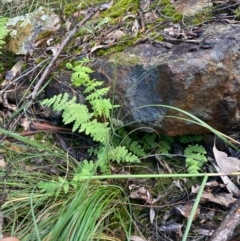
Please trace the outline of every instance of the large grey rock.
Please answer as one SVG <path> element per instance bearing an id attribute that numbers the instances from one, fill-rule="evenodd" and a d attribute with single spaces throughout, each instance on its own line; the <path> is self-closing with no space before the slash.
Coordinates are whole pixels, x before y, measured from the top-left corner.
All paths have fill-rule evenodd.
<path id="1" fill-rule="evenodd" d="M 8 19 L 6 26 L 9 31 L 9 35 L 7 41 L 7 50 L 17 55 L 23 55 L 32 52 L 35 48 L 36 44 L 36 40 L 40 34 L 44 32 L 50 36 L 50 34 L 54 32 L 60 28 L 60 20 L 59 16 L 49 9 L 44 8 L 40 7 L 34 11 L 34 12 Z"/>
<path id="2" fill-rule="evenodd" d="M 96 61 L 93 67 L 100 75 L 101 79 L 105 79 L 107 84 L 112 86 L 116 85 L 114 93 L 115 101 L 121 104 L 121 109 L 117 114 L 119 119 L 133 127 L 146 127 L 153 128 L 162 133 L 170 135 L 175 135 L 205 133 L 206 129 L 189 121 L 181 121 L 167 116 L 172 116 L 187 117 L 171 109 L 155 106 L 161 104 L 173 106 L 184 110 L 198 117 L 213 127 L 220 131 L 227 132 L 240 127 L 239 121 L 240 87 L 240 61 L 239 57 L 240 41 L 240 25 L 233 26 L 220 24 L 214 24 L 210 26 L 206 26 L 198 40 L 202 40 L 199 44 L 195 43 L 183 42 L 169 49 L 159 45 L 158 47 L 147 44 L 142 44 L 128 49 L 124 52 L 114 54 L 107 58 Z"/>

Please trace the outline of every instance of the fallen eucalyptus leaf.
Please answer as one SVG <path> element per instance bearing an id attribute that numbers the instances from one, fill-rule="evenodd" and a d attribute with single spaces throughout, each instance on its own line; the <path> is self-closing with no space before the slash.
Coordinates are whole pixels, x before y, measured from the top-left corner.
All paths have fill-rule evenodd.
<path id="1" fill-rule="evenodd" d="M 4 169 L 6 166 L 7 165 L 5 160 L 2 155 L 0 158 L 0 169 Z"/>
<path id="2" fill-rule="evenodd" d="M 7 82 L 8 81 L 9 82 L 19 74 L 20 74 L 23 66 L 24 66 L 25 62 L 21 60 L 19 61 L 12 67 L 10 71 L 7 71 L 5 78 Z M 4 82 L 3 84 L 0 85 L 5 86 Z"/>
<path id="3" fill-rule="evenodd" d="M 130 198 L 136 199 L 140 199 L 146 201 L 146 203 L 152 204 L 153 203 L 153 199 L 150 193 L 147 188 L 143 187 L 139 187 L 141 188 L 138 188 L 138 190 L 132 191 L 130 194 Z"/>
<path id="4" fill-rule="evenodd" d="M 146 240 L 137 236 L 133 235 L 131 235 L 130 238 L 131 241 L 146 241 Z"/>
<path id="5" fill-rule="evenodd" d="M 176 206 L 176 208 L 182 215 L 183 216 L 187 218 L 189 218 L 190 214 L 194 204 L 195 203 L 191 201 L 189 202 L 188 202 L 184 205 L 180 205 Z M 194 215 L 194 219 L 193 220 L 200 214 L 200 208 L 198 207 Z"/>
<path id="6" fill-rule="evenodd" d="M 214 142 L 213 150 L 214 156 L 216 161 L 218 165 L 222 171 L 222 172 L 229 173 L 236 172 L 240 170 L 240 160 L 238 158 L 232 157 L 228 157 L 228 155 L 224 152 L 217 150 L 217 149 Z"/>
<path id="7" fill-rule="evenodd" d="M 200 201 L 202 203 L 211 202 L 216 203 L 223 206 L 228 207 L 229 205 L 230 204 L 236 201 L 238 199 L 233 198 L 233 194 L 231 193 L 222 193 L 214 194 L 210 192 L 206 191 L 203 191 Z M 194 194 L 198 193 L 198 190 L 196 193 L 196 189 L 191 191 Z"/>
<path id="8" fill-rule="evenodd" d="M 106 10 L 112 7 L 113 3 L 113 0 L 111 2 L 102 4 L 100 8 L 100 11 Z"/>
<path id="9" fill-rule="evenodd" d="M 90 53 L 92 53 L 97 50 L 102 48 L 106 45 L 96 45 L 98 46 L 94 46 L 91 50 Z"/>
<path id="10" fill-rule="evenodd" d="M 237 196 L 238 197 L 240 197 L 240 191 L 238 187 L 232 182 L 228 176 L 221 176 L 223 175 L 220 176 L 223 182 L 226 186 L 227 190 L 231 193 Z M 220 173 L 223 171 L 213 162 L 213 160 L 211 158 L 208 158 L 209 160 L 215 168 L 219 174 Z"/>
<path id="11" fill-rule="evenodd" d="M 149 213 L 150 217 L 150 223 L 153 224 L 153 221 L 155 216 L 155 212 L 152 206 L 150 209 L 150 215 Z"/>

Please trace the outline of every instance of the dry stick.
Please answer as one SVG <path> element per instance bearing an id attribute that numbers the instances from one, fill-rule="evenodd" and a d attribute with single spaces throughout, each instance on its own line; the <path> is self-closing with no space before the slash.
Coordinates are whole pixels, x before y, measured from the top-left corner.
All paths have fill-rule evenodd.
<path id="1" fill-rule="evenodd" d="M 232 237 L 234 230 L 240 223 L 240 211 L 239 213 L 240 207 L 240 199 L 238 199 L 233 205 L 228 213 L 225 218 L 214 232 L 211 238 L 210 237 L 210 241 L 225 241 Z"/>
<path id="2" fill-rule="evenodd" d="M 37 95 L 37 93 L 39 89 L 49 73 L 55 62 L 62 51 L 67 44 L 74 35 L 78 30 L 80 28 L 99 10 L 99 8 L 94 8 L 96 9 L 92 9 L 90 13 L 80 22 L 72 29 L 62 43 L 59 49 L 53 57 L 51 61 L 43 73 L 40 79 L 34 88 L 33 92 L 27 97 L 30 101 L 28 105 L 28 107 L 30 106 L 35 99 Z"/>

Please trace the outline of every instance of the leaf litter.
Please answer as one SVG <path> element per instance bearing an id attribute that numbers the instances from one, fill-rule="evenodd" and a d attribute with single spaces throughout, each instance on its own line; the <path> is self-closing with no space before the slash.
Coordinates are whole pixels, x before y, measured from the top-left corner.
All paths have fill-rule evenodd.
<path id="1" fill-rule="evenodd" d="M 156 180 L 152 187 L 144 183 L 140 185 L 129 185 L 129 198 L 139 201 L 136 205 L 147 209 L 147 219 L 144 215 L 145 227 L 138 226 L 144 234 L 149 230 L 153 232 L 157 230 L 162 238 L 166 237 L 170 240 L 179 240 L 182 236 L 183 227 L 191 212 L 196 195 L 199 190 L 199 185 L 193 185 L 189 188 L 187 183 L 174 180 L 170 189 L 161 192 L 152 190 L 156 185 Z M 127 36 L 131 39 L 141 33 L 141 41 L 164 45 L 168 48 L 171 48 L 175 42 L 192 40 L 199 35 L 202 29 L 198 28 L 192 29 L 191 31 L 184 29 L 178 24 L 167 22 L 163 28 L 160 35 L 151 36 L 149 29 L 144 29 L 144 26 L 154 21 L 159 17 L 156 11 L 148 11 L 152 1 L 141 1 L 141 8 L 142 14 L 126 14 L 120 21 L 117 27 L 111 30 L 110 20 L 105 19 L 101 24 L 95 25 L 96 24 L 89 25 L 87 33 L 81 41 L 83 41 L 83 50 L 91 54 L 97 53 L 100 49 L 107 49 L 125 42 L 123 38 Z M 240 192 L 238 186 L 226 175 L 240 170 L 240 162 L 238 158 L 228 156 L 228 154 L 217 149 L 214 142 L 213 151 L 216 163 L 211 157 L 208 158 L 212 164 L 219 173 L 227 173 L 221 177 L 223 184 L 214 180 L 207 183 L 196 212 L 194 218 L 200 224 L 199 227 L 192 229 L 202 237 L 210 236 L 213 232 L 214 228 L 206 228 L 208 225 L 216 228 L 217 225 L 212 221 L 215 214 L 230 206 L 240 197 Z M 156 153 L 155 157 L 159 164 L 163 166 L 162 171 L 170 173 L 174 172 L 174 166 L 169 165 L 167 158 L 160 158 Z M 21 73 L 21 67 L 18 62 L 8 74 L 6 79 L 10 82 Z M 35 125 L 36 130 L 43 130 L 47 132 L 51 130 L 61 131 L 48 124 L 44 123 L 41 125 Z M 6 95 L 2 95 L 0 100 L 2 105 L 10 111 L 14 111 L 16 107 L 9 104 L 7 101 Z M 27 120 L 22 119 L 22 124 L 27 132 L 33 135 L 30 131 L 31 127 Z M 58 43 L 46 48 L 51 51 L 54 57 L 59 47 Z M 102 10 L 110 9 L 114 1 L 101 5 Z M 137 241 L 147 240 L 146 239 L 133 234 L 130 240 Z M 7 142 L 11 149 L 16 149 L 22 152 L 19 147 Z M 44 41 L 50 46 L 53 38 L 50 37 Z M 68 18 L 68 31 L 73 23 Z M 157 38 L 163 36 L 165 41 L 158 42 Z M 232 23 L 238 22 L 235 20 L 228 20 L 224 18 L 225 21 Z M 7 164 L 3 157 L 1 167 Z M 136 221 L 140 221 L 142 217 L 138 216 Z M 160 25 L 156 25 L 151 29 L 154 30 Z M 96 18 L 94 23 L 99 21 L 96 14 Z M 90 44 L 89 39 L 95 39 Z M 158 220 L 161 215 L 163 220 Z M 82 13 L 78 10 L 78 16 Z M 61 147 L 67 150 L 69 147 Z M 6 117 L 10 116 L 9 112 Z M 65 142 L 62 146 L 66 146 Z"/>

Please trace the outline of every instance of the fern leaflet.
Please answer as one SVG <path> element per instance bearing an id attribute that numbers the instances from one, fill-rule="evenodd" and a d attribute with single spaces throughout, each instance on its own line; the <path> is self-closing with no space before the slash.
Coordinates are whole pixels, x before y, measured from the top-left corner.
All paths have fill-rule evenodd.
<path id="1" fill-rule="evenodd" d="M 184 150 L 184 154 L 187 158 L 186 159 L 186 165 L 188 169 L 188 172 L 194 174 L 198 173 L 198 172 L 201 168 L 206 161 L 207 163 L 207 159 L 205 155 L 207 153 L 204 147 L 200 145 L 196 144 L 194 145 L 190 145 Z"/>
<path id="2" fill-rule="evenodd" d="M 93 100 L 100 99 L 109 92 L 109 87 L 107 87 L 105 88 L 97 89 L 91 94 L 86 97 L 86 100 Z"/>
<path id="3" fill-rule="evenodd" d="M 110 129 L 108 127 L 108 123 L 101 123 L 96 121 L 98 120 L 94 119 L 93 121 L 83 123 L 80 128 L 79 132 L 84 132 L 92 137 L 94 141 L 97 141 L 102 143 L 106 143 L 107 139 L 108 135 L 109 137 L 109 133 Z"/>
<path id="4" fill-rule="evenodd" d="M 98 99 L 90 101 L 90 103 L 92 106 L 94 113 L 95 116 L 100 116 L 104 115 L 106 118 L 110 118 L 110 111 L 115 107 L 111 105 L 110 99 Z"/>
<path id="5" fill-rule="evenodd" d="M 120 146 L 116 147 L 113 151 L 113 160 L 115 160 L 119 163 L 122 162 L 139 163 L 140 161 L 138 157 L 134 155 L 130 152 L 127 150 L 125 146 Z"/>
<path id="6" fill-rule="evenodd" d="M 102 86 L 104 82 L 102 81 L 90 80 L 90 83 L 89 81 L 88 85 L 84 91 L 84 93 L 91 93 L 89 92 L 95 91 L 96 87 L 98 87 Z"/>
<path id="7" fill-rule="evenodd" d="M 82 124 L 90 120 L 90 118 L 94 115 L 88 112 L 88 108 L 84 105 L 75 103 L 74 104 L 68 105 L 66 106 L 65 110 L 62 115 L 63 119 L 63 122 L 66 124 L 70 124 L 68 123 L 74 122 L 73 131 L 76 131 L 81 125 Z"/>

